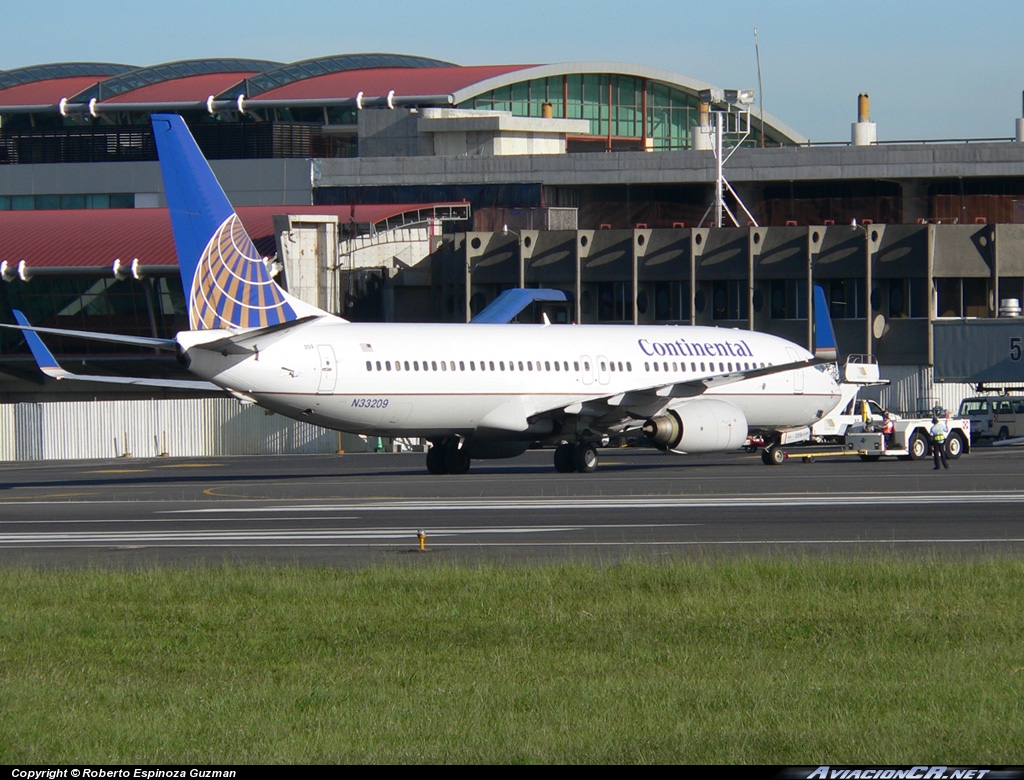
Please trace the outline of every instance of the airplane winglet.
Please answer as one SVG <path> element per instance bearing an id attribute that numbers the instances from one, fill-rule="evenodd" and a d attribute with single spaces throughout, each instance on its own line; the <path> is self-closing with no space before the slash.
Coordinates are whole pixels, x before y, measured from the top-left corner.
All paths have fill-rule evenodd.
<path id="1" fill-rule="evenodd" d="M 838 349 L 834 329 L 829 314 L 827 301 L 822 287 L 815 285 L 814 290 L 813 308 L 814 320 L 814 354 L 817 359 L 828 361 L 838 360 Z"/>
<path id="2" fill-rule="evenodd" d="M 508 324 L 528 306 L 535 302 L 568 302 L 568 297 L 564 291 L 560 290 L 544 288 L 513 288 L 503 292 L 485 308 L 470 321 L 474 324 Z"/>
<path id="3" fill-rule="evenodd" d="M 67 377 L 69 373 L 61 367 L 52 353 L 45 345 L 37 334 L 31 330 L 23 330 L 22 332 L 39 369 L 45 374 L 56 379 L 61 379 Z M 30 328 L 30 323 L 21 311 L 14 309 L 13 314 L 17 322 L 23 327 Z"/>

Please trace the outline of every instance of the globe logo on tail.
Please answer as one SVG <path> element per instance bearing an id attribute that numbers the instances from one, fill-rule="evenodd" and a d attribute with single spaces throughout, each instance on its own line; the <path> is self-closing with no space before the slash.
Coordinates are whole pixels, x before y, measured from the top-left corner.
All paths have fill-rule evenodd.
<path id="1" fill-rule="evenodd" d="M 190 298 L 190 325 L 192 329 L 247 328 L 264 327 L 295 319 L 297 315 L 286 299 L 283 291 L 271 278 L 267 268 L 237 216 L 233 212 L 214 233 L 200 258 L 194 275 Z"/>

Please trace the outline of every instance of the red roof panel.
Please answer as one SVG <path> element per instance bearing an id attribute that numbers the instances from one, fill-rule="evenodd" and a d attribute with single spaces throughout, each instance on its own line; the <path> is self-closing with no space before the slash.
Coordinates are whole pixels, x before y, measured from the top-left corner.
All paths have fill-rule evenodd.
<path id="1" fill-rule="evenodd" d="M 104 100 L 103 104 L 147 102 L 204 101 L 211 95 L 217 95 L 246 78 L 255 75 L 255 72 L 231 72 L 225 73 L 201 74 L 163 81 L 141 87 Z"/>
<path id="2" fill-rule="evenodd" d="M 489 66 L 422 68 L 385 68 L 337 72 L 309 78 L 284 85 L 250 97 L 254 99 L 315 99 L 329 97 L 355 97 L 360 90 L 367 96 L 384 96 L 391 90 L 401 96 L 449 94 L 480 81 L 534 66 L 526 65 L 499 65 Z"/>
<path id="3" fill-rule="evenodd" d="M 28 267 L 89 267 L 112 266 L 116 258 L 128 265 L 136 257 L 142 265 L 178 265 L 168 211 L 164 209 L 99 209 L 95 210 L 0 211 L 0 259 L 15 267 L 23 259 Z M 344 223 L 353 218 L 359 224 L 375 224 L 408 211 L 430 207 L 435 204 L 393 204 L 358 206 L 327 206 L 310 206 L 306 205 L 241 207 L 236 211 L 261 254 L 273 255 L 275 251 L 273 215 L 335 215 Z"/>
<path id="4" fill-rule="evenodd" d="M 77 76 L 73 77 L 51 79 L 22 84 L 0 91 L 0 106 L 31 105 L 49 105 L 56 104 L 64 97 L 71 97 L 103 80 L 107 76 Z"/>

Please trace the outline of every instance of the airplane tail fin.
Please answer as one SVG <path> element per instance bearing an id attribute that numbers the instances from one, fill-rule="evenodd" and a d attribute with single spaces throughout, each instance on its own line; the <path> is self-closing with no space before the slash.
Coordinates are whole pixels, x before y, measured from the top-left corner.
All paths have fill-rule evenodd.
<path id="1" fill-rule="evenodd" d="M 834 329 L 830 318 L 827 301 L 822 286 L 814 286 L 813 310 L 814 320 L 814 352 L 815 358 L 830 361 L 838 359 L 838 349 Z"/>
<path id="2" fill-rule="evenodd" d="M 269 326 L 291 321 L 305 315 L 326 313 L 291 296 L 276 284 L 181 117 L 170 114 L 153 114 L 152 123 L 179 262 L 191 330 L 253 328 Z"/>

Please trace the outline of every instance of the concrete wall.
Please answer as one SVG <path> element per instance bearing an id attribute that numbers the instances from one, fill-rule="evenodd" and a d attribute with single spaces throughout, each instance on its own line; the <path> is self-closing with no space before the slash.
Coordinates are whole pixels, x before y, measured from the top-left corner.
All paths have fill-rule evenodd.
<path id="1" fill-rule="evenodd" d="M 0 195 L 48 195 L 134 193 L 139 205 L 164 206 L 163 189 L 158 162 L 123 162 L 116 163 L 37 164 L 27 165 L 0 165 Z M 267 159 L 263 160 L 224 160 L 211 162 L 211 166 L 234 206 L 312 204 L 310 161 L 299 159 Z"/>
<path id="2" fill-rule="evenodd" d="M 360 158 L 323 160 L 317 172 L 316 186 L 388 186 L 408 184 L 472 184 L 535 181 L 550 185 L 714 183 L 716 174 L 715 162 L 711 152 L 689 151 L 651 153 L 633 152 L 587 153 L 464 159 L 454 164 L 451 158 L 423 156 L 408 160 L 373 152 L 370 146 Z M 952 144 L 815 147 L 791 147 L 737 150 L 729 160 L 727 172 L 730 183 L 815 182 L 942 179 L 961 177 L 1020 177 L 1024 160 L 1024 144 L 1013 143 Z M 366 111 L 359 115 L 380 114 L 400 114 L 396 112 Z"/>
<path id="3" fill-rule="evenodd" d="M 995 283 L 1002 278 L 1004 290 L 1021 283 L 1024 265 L 1012 248 L 1024 248 L 1024 225 L 933 225 L 929 224 L 699 229 L 524 231 L 517 237 L 509 233 L 469 233 L 460 238 L 446 240 L 445 249 L 432 257 L 436 295 L 460 302 L 442 314 L 444 320 L 464 321 L 509 286 L 547 286 L 565 290 L 574 296 L 578 323 L 608 321 L 597 298 L 624 285 L 629 297 L 621 322 L 677 322 L 676 315 L 693 324 L 748 328 L 772 333 L 807 345 L 814 343 L 807 314 L 772 315 L 771 297 L 780 284 L 798 286 L 806 301 L 796 301 L 798 312 L 812 312 L 812 285 L 860 284 L 856 311 L 832 317 L 842 353 L 874 353 L 884 365 L 931 365 L 934 358 L 932 323 L 936 312 L 933 282 L 942 275 L 983 276 L 993 301 Z M 715 310 L 723 285 L 740 298 L 736 320 L 715 317 Z M 651 303 L 660 295 L 690 295 L 690 299 L 672 307 L 673 317 L 656 317 Z M 463 291 L 472 291 L 468 308 Z M 669 290 L 664 283 L 680 283 Z"/>

